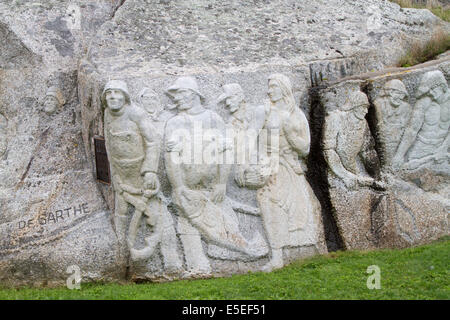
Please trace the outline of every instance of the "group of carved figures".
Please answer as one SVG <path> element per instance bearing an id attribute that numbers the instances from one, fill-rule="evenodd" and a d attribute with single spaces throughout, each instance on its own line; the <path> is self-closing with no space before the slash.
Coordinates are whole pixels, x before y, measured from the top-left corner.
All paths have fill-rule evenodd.
<path id="1" fill-rule="evenodd" d="M 289 246 L 300 246 L 306 226 L 320 211 L 320 206 L 305 178 L 302 163 L 310 151 L 310 132 L 307 120 L 302 111 L 296 107 L 290 81 L 285 75 L 275 74 L 268 79 L 268 95 L 271 102 L 270 106 L 251 106 L 246 103 L 244 93 L 239 84 L 228 84 L 223 87 L 223 93 L 219 98 L 231 115 L 227 124 L 216 112 L 204 107 L 204 98 L 195 79 L 191 77 L 179 77 L 166 92 L 177 108 L 177 113 L 173 115 L 162 107 L 156 93 L 146 88 L 139 95 L 139 104 L 132 103 L 126 82 L 114 80 L 107 83 L 102 96 L 105 112 L 105 128 L 106 146 L 110 160 L 113 188 L 115 192 L 115 225 L 121 241 L 127 243 L 132 260 L 148 259 L 154 254 L 156 247 L 160 245 L 166 271 L 180 272 L 183 267 L 177 249 L 177 241 L 174 219 L 167 209 L 168 201 L 161 191 L 158 176 L 160 157 L 164 158 L 165 166 L 172 193 L 172 201 L 178 210 L 177 231 L 182 245 L 187 270 L 194 273 L 206 274 L 211 272 L 211 267 L 202 243 L 202 238 L 209 247 L 206 251 L 213 254 L 214 248 L 225 248 L 248 260 L 255 260 L 268 255 L 270 246 L 271 258 L 264 271 L 283 266 L 283 248 Z M 241 163 L 234 165 L 221 162 L 193 163 L 176 161 L 191 152 L 191 144 L 185 142 L 196 138 L 195 126 L 200 123 L 203 130 L 214 129 L 218 138 L 202 140 L 202 151 L 213 149 L 220 157 L 230 148 L 230 141 L 223 135 L 231 128 L 236 133 L 248 130 L 259 132 L 268 131 L 272 137 L 263 143 L 267 160 L 263 163 Z M 227 194 L 227 183 L 234 170 L 237 185 L 243 188 L 256 189 L 259 208 L 254 208 L 230 199 Z M 237 212 L 262 216 L 269 246 L 262 234 L 255 230 L 251 239 L 244 237 L 239 227 Z M 138 250 L 136 242 L 140 221 L 143 216 L 152 233 L 145 239 L 146 245 Z M 129 205 L 135 209 L 130 223 L 128 217 Z M 176 134 L 181 128 L 185 134 L 182 138 Z M 231 148 L 236 147 L 236 141 L 231 141 Z"/>
<path id="2" fill-rule="evenodd" d="M 139 95 L 138 104 L 133 103 L 125 82 L 118 80 L 107 82 L 101 99 L 105 107 L 105 126 L 106 146 L 111 163 L 112 183 L 115 194 L 115 225 L 121 242 L 127 244 L 132 260 L 145 260 L 152 256 L 159 244 L 167 271 L 180 272 L 184 267 L 178 251 L 178 233 L 184 253 L 184 261 L 189 272 L 204 274 L 211 273 L 211 267 L 206 254 L 214 255 L 214 248 L 224 248 L 249 260 L 256 260 L 270 254 L 270 260 L 263 270 L 272 270 L 283 266 L 283 248 L 301 246 L 307 232 L 317 235 L 317 230 L 305 230 L 314 227 L 314 221 L 320 213 L 320 205 L 305 177 L 305 159 L 309 156 L 311 139 L 309 125 L 304 113 L 296 105 L 290 81 L 285 75 L 275 74 L 268 78 L 268 96 L 271 104 L 264 106 L 252 106 L 247 103 L 241 86 L 235 83 L 222 86 L 223 92 L 218 101 L 224 104 L 230 115 L 227 123 L 218 114 L 204 106 L 205 98 L 200 92 L 196 80 L 191 77 L 180 77 L 165 92 L 172 100 L 176 108 L 176 114 L 164 109 L 156 93 L 146 87 Z M 448 140 L 450 95 L 446 79 L 439 70 L 424 74 L 418 89 L 416 106 L 412 109 L 408 102 L 408 92 L 400 79 L 387 82 L 374 102 L 380 142 L 384 150 L 383 163 L 393 169 L 415 169 L 427 163 L 449 161 Z M 384 182 L 378 181 L 362 172 L 360 163 L 365 161 L 369 129 L 366 119 L 369 103 L 367 96 L 358 90 L 350 94 L 345 105 L 326 115 L 324 133 L 324 154 L 330 170 L 350 189 L 360 186 L 383 187 Z M 220 158 L 231 147 L 224 133 L 230 128 L 237 134 L 251 130 L 259 135 L 265 134 L 267 139 L 263 139 L 264 162 L 231 164 L 220 162 L 182 162 L 178 160 L 191 154 L 192 140 L 196 139 L 196 127 L 200 122 L 202 130 L 214 129 L 218 136 L 214 139 L 201 140 L 201 152 L 212 149 Z M 239 203 L 227 196 L 227 183 L 232 172 L 239 187 L 257 190 L 258 209 Z M 268 244 L 262 234 L 254 229 L 252 240 L 244 237 L 239 227 L 237 212 L 261 216 Z M 169 202 L 162 193 L 158 176 L 160 158 L 164 158 L 166 173 L 171 186 L 172 200 L 178 213 L 176 224 L 168 209 Z M 142 217 L 151 232 L 141 249 L 137 249 L 137 237 Z M 135 209 L 130 223 L 128 215 L 130 205 Z M 239 148 L 239 143 L 233 140 L 231 148 Z M 202 239 L 208 248 L 203 247 Z"/>
<path id="3" fill-rule="evenodd" d="M 379 95 L 374 101 L 378 141 L 382 151 L 382 163 L 385 172 L 403 170 L 415 170 L 425 166 L 447 165 L 450 158 L 449 149 L 450 101 L 450 93 L 446 79 L 441 71 L 430 71 L 423 75 L 416 93 L 416 102 L 413 109 L 409 103 L 409 94 L 403 82 L 397 79 L 388 81 L 381 90 Z M 368 97 L 362 91 L 354 91 L 349 96 L 347 102 L 343 107 L 328 114 L 325 121 L 324 138 L 324 150 L 326 159 L 332 173 L 344 182 L 345 186 L 349 189 L 353 189 L 358 186 L 369 186 L 383 188 L 384 182 L 375 180 L 366 174 L 362 168 L 367 167 L 367 144 L 369 140 L 370 132 L 366 117 L 369 107 Z M 333 99 L 326 98 L 324 103 L 333 103 Z"/>

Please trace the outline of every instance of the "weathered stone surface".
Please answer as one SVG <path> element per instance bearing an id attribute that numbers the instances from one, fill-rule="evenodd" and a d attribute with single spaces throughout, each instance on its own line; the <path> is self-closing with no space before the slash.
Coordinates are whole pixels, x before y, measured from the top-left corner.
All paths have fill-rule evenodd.
<path id="1" fill-rule="evenodd" d="M 229 110 L 218 102 L 226 84 L 239 83 L 256 120 L 267 104 L 268 79 L 272 74 L 281 73 L 290 79 L 296 108 L 309 120 L 312 109 L 308 90 L 311 86 L 392 65 L 414 39 L 428 39 L 435 28 L 450 28 L 426 10 L 402 9 L 390 2 L 333 0 L 325 2 L 301 2 L 289 0 L 241 2 L 132 0 L 18 1 L 1 0 L 0 5 L 0 38 L 3 46 L 0 55 L 0 282 L 10 284 L 64 284 L 67 267 L 74 264 L 80 267 L 84 281 L 138 279 L 156 280 L 229 274 L 274 268 L 298 258 L 325 252 L 325 236 L 331 249 L 333 235 L 324 235 L 323 220 L 327 220 L 327 206 L 310 160 L 316 156 L 292 149 L 293 141 L 289 141 L 288 153 L 299 156 L 298 163 L 307 174 L 294 177 L 301 187 L 294 193 L 310 200 L 310 216 L 296 242 L 288 244 L 284 240 L 282 252 L 274 255 L 271 247 L 266 255 L 255 258 L 206 239 L 207 230 L 203 230 L 200 250 L 204 252 L 205 269 L 191 270 L 186 259 L 186 248 L 181 235 L 189 234 L 189 214 L 183 226 L 183 210 L 173 200 L 173 182 L 167 175 L 163 144 L 157 170 L 161 192 L 149 201 L 149 207 L 163 207 L 163 217 L 172 217 L 176 235 L 176 246 L 166 246 L 171 240 L 150 241 L 156 248 L 145 250 L 150 236 L 171 234 L 155 230 L 158 219 L 143 220 L 136 233 L 136 238 L 126 239 L 120 234 L 115 213 L 123 213 L 127 232 L 129 222 L 136 214 L 135 205 L 128 203 L 125 211 L 115 205 L 118 189 L 96 182 L 95 175 L 93 136 L 107 136 L 108 129 L 102 97 L 106 83 L 114 78 L 126 81 L 131 99 L 147 123 L 151 122 L 163 142 L 166 122 L 178 114 L 176 103 L 164 93 L 181 76 L 194 76 L 205 99 L 203 106 L 230 127 L 236 124 Z M 427 216 L 418 217 L 410 196 L 411 181 L 421 184 L 421 195 L 429 208 L 441 209 L 440 200 L 448 196 L 442 187 L 447 178 L 430 169 L 420 174 L 420 183 L 414 173 L 406 172 L 396 197 L 382 197 L 386 192 L 365 187 L 366 193 L 357 196 L 364 202 L 379 203 L 378 208 L 393 202 L 398 214 L 385 217 L 382 209 L 376 209 L 369 226 L 383 233 L 384 218 L 395 224 L 403 244 L 426 239 L 421 235 L 438 228 L 433 222 L 423 229 Z M 265 181 L 265 170 L 235 166 L 228 177 L 224 206 L 233 207 L 235 231 L 249 242 L 259 233 L 267 246 L 271 246 L 261 211 L 261 183 Z M 307 124 L 303 118 L 301 126 L 289 125 L 288 129 L 304 137 Z M 377 163 L 378 140 L 365 157 Z M 379 169 L 369 165 L 367 174 L 378 180 Z M 175 255 L 181 256 L 182 268 L 175 262 L 168 268 Z M 352 192 L 341 195 L 353 201 Z M 130 239 L 136 251 L 128 250 Z M 170 218 L 159 225 L 170 226 Z M 429 194 L 439 194 L 438 201 Z M 285 174 L 282 180 L 295 175 Z M 317 123 L 311 123 L 313 133 Z"/>
<path id="2" fill-rule="evenodd" d="M 53 1 L 38 2 L 22 1 L 0 1 L 0 35 L 2 42 L 2 51 L 0 55 L 0 226 L 0 278 L 2 283 L 14 285 L 29 284 L 63 284 L 68 276 L 66 269 L 72 265 L 78 265 L 88 281 L 115 280 L 125 277 L 125 266 L 118 263 L 117 241 L 105 203 L 95 181 L 90 164 L 85 155 L 81 131 L 80 110 L 77 89 L 77 63 L 89 40 L 101 23 L 110 19 L 115 7 L 114 1 L 72 1 L 82 12 L 80 24 L 72 26 L 63 18 L 69 8 L 69 2 Z"/>
<path id="3" fill-rule="evenodd" d="M 427 242 L 449 233 L 448 209 L 449 205 L 449 127 L 450 121 L 449 110 L 448 68 L 450 61 L 448 57 L 430 64 L 409 69 L 398 69 L 372 77 L 368 75 L 361 76 L 361 80 L 345 80 L 321 90 L 321 103 L 327 115 L 323 131 L 323 148 L 327 161 L 332 210 L 345 246 L 349 249 L 361 249 L 387 247 L 403 247 Z M 355 118 L 347 111 L 350 105 L 358 105 L 358 99 L 369 109 L 366 115 L 354 113 Z M 367 165 L 364 156 L 369 154 L 374 163 Z M 361 152 L 364 145 L 372 147 L 369 152 Z M 363 126 L 367 134 L 363 135 Z"/>

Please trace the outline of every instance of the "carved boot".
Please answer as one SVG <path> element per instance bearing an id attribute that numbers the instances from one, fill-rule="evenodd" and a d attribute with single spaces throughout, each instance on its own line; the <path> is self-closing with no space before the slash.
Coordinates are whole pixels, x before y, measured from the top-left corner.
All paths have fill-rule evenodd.
<path id="1" fill-rule="evenodd" d="M 161 241 L 161 235 L 159 234 L 154 234 L 151 236 L 146 238 L 145 241 L 147 245 L 146 247 L 142 249 L 138 249 L 130 248 L 131 259 L 134 261 L 145 260 L 151 257 L 155 252 L 157 246 Z"/>

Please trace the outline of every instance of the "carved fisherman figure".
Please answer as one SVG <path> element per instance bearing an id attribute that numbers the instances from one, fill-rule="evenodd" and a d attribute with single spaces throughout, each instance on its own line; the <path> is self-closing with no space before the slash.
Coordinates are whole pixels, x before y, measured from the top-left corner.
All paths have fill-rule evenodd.
<path id="1" fill-rule="evenodd" d="M 226 196 L 226 186 L 230 172 L 230 167 L 221 163 L 226 149 L 225 136 L 225 124 L 219 115 L 203 107 L 204 98 L 200 93 L 195 79 L 191 77 L 181 77 L 167 90 L 167 94 L 174 100 L 179 113 L 167 122 L 165 135 L 167 152 L 166 157 L 167 173 L 172 186 L 174 203 L 178 206 L 182 215 L 178 221 L 178 229 L 184 249 L 187 266 L 191 272 L 205 274 L 211 271 L 209 262 L 204 253 L 201 241 L 202 236 L 208 243 L 246 254 L 253 257 L 258 257 L 267 253 L 267 248 L 263 247 L 263 239 L 255 237 L 256 241 L 249 242 L 241 235 L 237 218 L 229 200 Z M 206 158 L 207 150 L 214 150 L 216 160 Z M 189 156 L 194 149 L 194 158 Z M 195 156 L 201 155 L 199 159 Z M 195 152 L 196 147 L 199 152 Z"/>
<path id="2" fill-rule="evenodd" d="M 157 196 L 160 187 L 157 175 L 161 141 L 146 112 L 134 105 L 131 101 L 126 82 L 114 80 L 107 83 L 102 96 L 103 102 L 106 107 L 105 120 L 106 147 L 110 158 L 113 186 L 115 193 L 115 226 L 121 243 L 128 243 L 132 260 L 149 258 L 153 253 L 156 245 L 163 241 L 162 252 L 167 269 L 177 269 L 181 268 L 181 262 L 176 254 L 176 238 L 171 219 L 161 201 Z M 134 248 L 138 228 L 143 215 L 145 215 L 147 224 L 153 228 L 153 235 L 145 239 L 147 246 L 139 250 Z M 128 219 L 127 214 L 130 205 L 136 209 L 130 223 L 127 234 Z"/>
<path id="3" fill-rule="evenodd" d="M 51 115 L 55 113 L 59 108 L 65 104 L 65 101 L 63 95 L 61 91 L 58 87 L 50 87 L 47 92 L 43 103 L 43 109 L 46 114 Z"/>
<path id="4" fill-rule="evenodd" d="M 224 93 L 218 99 L 219 103 L 224 103 L 226 108 L 229 110 L 231 116 L 229 122 L 232 128 L 234 135 L 233 147 L 235 159 L 237 164 L 235 172 L 235 179 L 238 185 L 249 188 L 258 188 L 265 184 L 265 178 L 262 173 L 263 167 L 258 164 L 258 138 L 265 121 L 265 106 L 251 106 L 247 104 L 242 87 L 238 84 L 234 83 L 232 84 L 227 84 L 223 86 Z"/>
<path id="5" fill-rule="evenodd" d="M 408 92 L 403 82 L 397 79 L 395 79 L 386 83 L 381 91 L 380 95 L 374 102 L 376 112 L 378 131 L 380 143 L 384 151 L 383 160 L 384 165 L 390 165 L 395 155 L 411 113 L 411 108 L 408 102 Z"/>
<path id="6" fill-rule="evenodd" d="M 418 100 L 415 105 L 411 119 L 401 142 L 394 160 L 395 167 L 400 168 L 406 158 L 407 162 L 404 167 L 412 170 L 428 163 L 441 163 L 449 160 L 449 138 L 450 112 L 450 93 L 447 82 L 441 71 L 430 71 L 423 76 L 416 94 Z"/>
<path id="7" fill-rule="evenodd" d="M 368 111 L 369 103 L 367 96 L 363 93 L 359 91 L 350 93 L 349 101 L 343 106 L 342 111 L 338 110 L 330 113 L 325 121 L 324 138 L 325 139 L 324 146 L 326 160 L 330 169 L 334 175 L 341 179 L 348 189 L 354 189 L 357 185 L 364 186 L 372 186 L 376 181 L 372 178 L 363 174 L 360 169 L 359 162 L 366 168 L 370 166 L 367 162 L 365 155 L 367 144 L 370 140 L 370 132 L 365 117 Z"/>

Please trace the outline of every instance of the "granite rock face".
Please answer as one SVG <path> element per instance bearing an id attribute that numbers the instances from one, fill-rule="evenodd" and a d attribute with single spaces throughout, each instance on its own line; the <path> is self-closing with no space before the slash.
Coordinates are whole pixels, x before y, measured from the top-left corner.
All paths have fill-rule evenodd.
<path id="1" fill-rule="evenodd" d="M 309 89 L 327 82 L 392 66 L 414 39 L 427 40 L 437 27 L 448 31 L 450 27 L 426 10 L 405 9 L 386 1 L 354 1 L 300 2 L 291 0 L 242 2 L 137 0 L 15 1 L 0 1 L 0 38 L 5 49 L 0 53 L 0 282 L 13 285 L 65 284 L 68 266 L 79 266 L 84 281 L 113 280 L 165 280 L 230 274 L 278 268 L 290 261 L 336 249 L 341 241 L 345 248 L 404 246 L 433 239 L 449 231 L 444 216 L 448 167 L 426 163 L 413 170 L 389 165 L 397 142 L 382 136 L 405 131 L 409 124 L 386 125 L 376 121 L 375 105 L 384 110 L 382 87 L 388 81 L 356 79 L 326 89 L 331 110 L 346 105 L 350 92 L 364 91 L 351 99 L 365 106 L 370 121 L 353 122 L 344 111 L 321 122 L 316 119 L 315 103 Z M 169 166 L 165 155 L 180 152 L 168 137 L 169 128 L 192 130 L 191 121 L 241 132 L 251 129 L 259 134 L 272 130 L 283 152 L 270 165 L 216 165 L 216 181 L 195 183 L 188 179 L 177 185 L 177 172 L 185 173 L 186 166 Z M 349 148 L 345 158 L 360 179 L 348 185 L 330 175 L 330 183 L 319 178 L 328 171 L 313 161 L 326 153 L 318 146 L 319 133 L 336 121 L 343 121 L 360 129 L 343 138 L 339 151 Z M 94 137 L 105 137 L 111 168 L 111 185 L 97 182 Z M 426 72 L 417 70 L 414 82 L 399 76 L 410 96 L 399 107 L 412 114 L 420 76 Z M 196 115 L 185 113 L 179 96 L 182 82 L 188 88 Z M 124 127 L 146 147 L 138 151 L 135 144 L 120 140 Z M 107 113 L 117 106 L 129 111 L 126 116 Z M 202 166 L 191 168 L 195 179 L 203 175 Z M 136 160 L 140 168 L 123 167 L 128 160 Z M 409 145 L 400 163 L 409 162 Z M 439 66 L 446 77 L 449 67 L 443 62 Z M 231 84 L 237 84 L 242 90 L 228 92 Z M 179 80 L 189 75 L 196 85 Z M 274 150 L 272 143 L 265 143 L 264 150 Z M 362 222 L 355 227 L 354 211 Z M 348 207 L 362 202 L 364 209 Z M 292 191 L 279 186 L 294 184 Z M 337 194 L 333 193 L 332 180 L 336 182 Z M 421 203 L 410 194 L 421 195 Z M 284 92 L 277 101 L 276 90 Z M 397 82 L 391 87 L 404 90 Z M 270 213 L 277 212 L 284 218 L 280 219 Z M 120 143 L 112 143 L 118 134 Z"/>
<path id="2" fill-rule="evenodd" d="M 110 19 L 116 6 L 113 1 L 71 1 L 83 19 L 72 25 L 68 19 L 71 13 L 69 2 L 53 1 L 38 2 L 20 1 L 0 1 L 0 36 L 2 40 L 2 51 L 0 58 L 0 226 L 2 230 L 0 240 L 0 281 L 5 284 L 18 285 L 64 284 L 69 275 L 66 271 L 70 265 L 79 265 L 87 281 L 113 280 L 123 277 L 126 269 L 121 270 L 117 262 L 117 241 L 104 200 L 99 191 L 83 147 L 80 106 L 78 97 L 77 68 L 79 58 L 83 53 L 90 39 L 102 23 Z"/>

